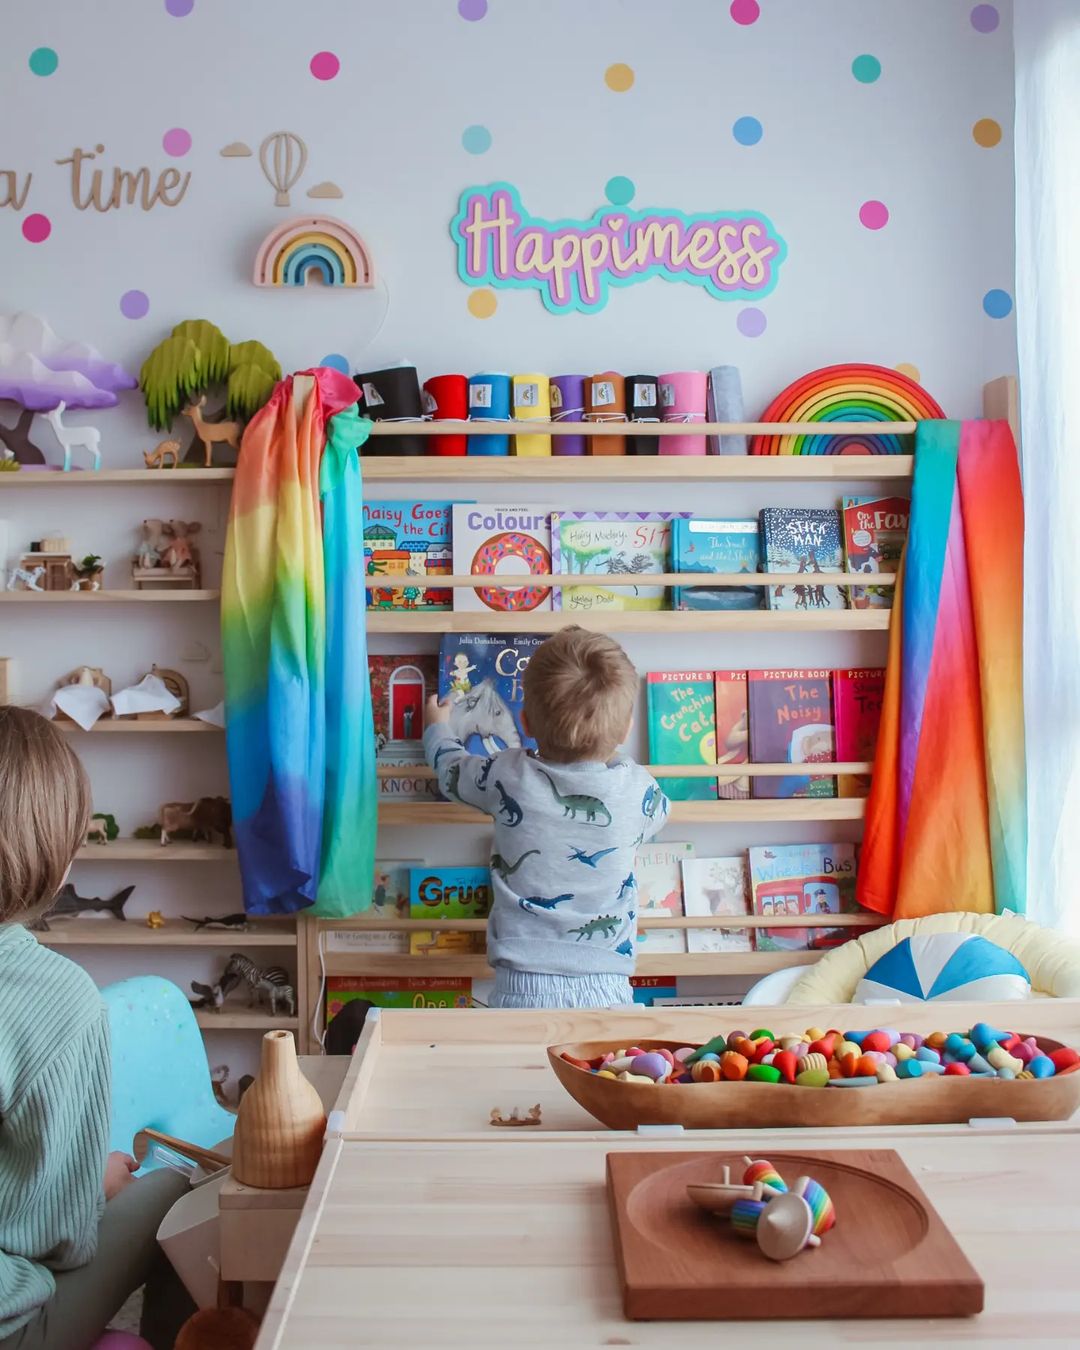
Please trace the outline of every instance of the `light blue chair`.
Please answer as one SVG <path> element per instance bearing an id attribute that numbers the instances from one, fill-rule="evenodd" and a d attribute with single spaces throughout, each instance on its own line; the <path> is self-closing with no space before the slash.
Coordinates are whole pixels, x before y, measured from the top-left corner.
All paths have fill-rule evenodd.
<path id="1" fill-rule="evenodd" d="M 112 1048 L 112 1118 L 109 1150 L 130 1153 L 135 1132 L 149 1127 L 205 1147 L 211 1147 L 233 1135 L 236 1117 L 222 1108 L 213 1095 L 205 1049 L 195 1015 L 181 988 L 157 976 L 140 976 L 116 983 L 100 990 L 108 1010 Z M 150 1154 L 146 1164 L 149 1169 L 159 1165 Z"/>

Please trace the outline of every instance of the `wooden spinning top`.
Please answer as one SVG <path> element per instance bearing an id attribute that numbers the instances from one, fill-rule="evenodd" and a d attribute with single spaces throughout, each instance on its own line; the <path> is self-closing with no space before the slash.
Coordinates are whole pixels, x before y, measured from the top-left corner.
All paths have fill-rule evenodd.
<path id="1" fill-rule="evenodd" d="M 712 1213 L 721 1214 L 728 1214 L 738 1199 L 760 1199 L 760 1195 L 755 1194 L 755 1186 L 731 1183 L 731 1169 L 726 1164 L 723 1168 L 723 1181 L 719 1183 L 692 1183 L 687 1185 L 687 1193 L 689 1198 L 700 1207 Z"/>
<path id="2" fill-rule="evenodd" d="M 307 1185 L 314 1175 L 322 1150 L 326 1119 L 318 1093 L 300 1072 L 293 1037 L 288 1031 L 274 1030 L 263 1035 L 260 1072 L 240 1102 L 233 1143 L 232 1172 L 235 1179 L 245 1185 L 273 1190 Z"/>

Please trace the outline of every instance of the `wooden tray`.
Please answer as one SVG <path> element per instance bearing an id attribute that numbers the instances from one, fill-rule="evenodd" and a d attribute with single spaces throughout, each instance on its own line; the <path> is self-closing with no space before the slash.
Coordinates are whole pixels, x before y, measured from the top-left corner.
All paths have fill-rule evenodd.
<path id="1" fill-rule="evenodd" d="M 632 1130 L 643 1124 L 676 1124 L 696 1129 L 963 1123 L 974 1117 L 1011 1117 L 1017 1121 L 1064 1120 L 1080 1107 L 1080 1071 L 1040 1080 L 1006 1080 L 933 1076 L 917 1080 L 852 1089 L 816 1088 L 748 1082 L 663 1085 L 622 1082 L 600 1078 L 561 1059 L 562 1052 L 587 1061 L 618 1047 L 610 1039 L 548 1046 L 548 1060 L 563 1086 L 583 1108 L 611 1129 Z M 675 1040 L 639 1040 L 634 1043 L 644 1050 L 681 1047 Z M 1035 1038 L 1044 1052 L 1062 1047 L 1060 1042 L 1044 1037 Z"/>
<path id="2" fill-rule="evenodd" d="M 741 1177 L 742 1156 L 720 1152 L 607 1154 L 607 1187 L 625 1315 L 634 1320 L 961 1317 L 983 1311 L 983 1282 L 894 1150 L 854 1150 L 832 1152 L 771 1152 L 770 1159 L 789 1186 L 801 1175 L 810 1175 L 827 1189 L 837 1209 L 837 1225 L 823 1236 L 820 1247 L 807 1249 L 789 1261 L 773 1262 L 762 1255 L 755 1241 L 735 1236 L 727 1217 L 712 1216 L 695 1205 L 686 1194 L 687 1183 L 721 1181 L 724 1163 Z"/>

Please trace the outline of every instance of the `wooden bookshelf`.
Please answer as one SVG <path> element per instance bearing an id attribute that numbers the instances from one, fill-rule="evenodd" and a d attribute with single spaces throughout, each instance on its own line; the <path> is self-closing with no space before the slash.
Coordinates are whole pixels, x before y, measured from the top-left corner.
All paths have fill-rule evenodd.
<path id="1" fill-rule="evenodd" d="M 231 468 L 193 468 L 161 470 L 143 468 L 63 471 L 23 469 L 19 471 L 0 473 L 0 494 L 9 490 L 41 488 L 84 488 L 91 487 L 144 486 L 153 487 L 231 484 L 236 472 Z"/>
<path id="2" fill-rule="evenodd" d="M 249 1030 L 254 1031 L 287 1030 L 299 1031 L 300 1019 L 296 1016 L 281 1016 L 273 1017 L 268 1013 L 255 1010 L 247 1011 L 231 1010 L 227 1004 L 219 1013 L 209 1010 L 196 1010 L 195 1015 L 197 1023 L 203 1031 L 228 1031 Z"/>
<path id="3" fill-rule="evenodd" d="M 473 633 L 553 633 L 570 624 L 605 633 L 656 633 L 674 637 L 689 633 L 761 632 L 766 633 L 806 633 L 840 631 L 887 632 L 891 611 L 883 609 L 852 610 L 844 609 L 830 612 L 757 610 L 747 611 L 579 611 L 515 613 L 499 612 L 476 613 L 444 611 L 418 611 L 407 613 L 369 611 L 367 627 L 368 634 Z"/>
<path id="4" fill-rule="evenodd" d="M 252 921 L 247 931 L 214 929 L 195 930 L 192 925 L 178 918 L 168 919 L 163 927 L 151 929 L 142 919 L 129 919 L 120 923 L 109 915 L 96 919 L 53 919 L 49 930 L 34 934 L 42 945 L 53 947 L 127 947 L 180 948 L 217 947 L 241 948 L 256 947 L 296 947 L 298 939 L 295 924 L 276 920 Z"/>
<path id="5" fill-rule="evenodd" d="M 881 926 L 889 921 L 874 913 L 784 916 L 747 915 L 741 916 L 671 916 L 653 912 L 638 917 L 638 926 L 642 929 L 679 930 L 728 928 L 835 928 L 842 927 L 863 928 Z M 321 931 L 344 931 L 365 933 L 446 931 L 487 932 L 488 918 L 464 919 L 399 919 L 358 917 L 344 920 L 322 919 L 317 921 Z"/>
<path id="6" fill-rule="evenodd" d="M 53 592 L 23 591 L 0 591 L 0 603 L 19 604 L 79 604 L 156 603 L 188 603 L 218 601 L 220 597 L 219 589 L 153 590 L 116 589 L 91 592 L 57 591 Z"/>
<path id="7" fill-rule="evenodd" d="M 57 719 L 55 723 L 57 729 L 65 733 L 83 735 L 124 734 L 210 734 L 223 735 L 222 727 L 194 718 L 148 718 L 144 720 L 110 717 L 105 717 L 98 720 L 88 732 L 76 723 L 68 720 Z"/>
<path id="8" fill-rule="evenodd" d="M 362 951 L 326 952 L 322 958 L 327 976 L 384 976 L 392 978 L 433 977 L 490 979 L 495 975 L 485 956 L 444 954 L 425 956 L 375 953 Z M 635 974 L 642 976 L 671 975 L 761 975 L 792 966 L 813 964 L 825 953 L 821 951 L 798 950 L 775 952 L 698 953 L 645 953 L 638 956 Z"/>
<path id="9" fill-rule="evenodd" d="M 235 867 L 237 856 L 234 849 L 227 849 L 219 845 L 212 845 L 180 840 L 162 846 L 157 839 L 150 840 L 119 838 L 105 845 L 87 844 L 78 851 L 77 860 L 81 862 L 133 862 L 154 864 L 199 863 L 224 863 Z"/>
<path id="10" fill-rule="evenodd" d="M 825 822 L 863 820 L 867 801 L 861 798 L 778 798 L 771 799 L 732 801 L 676 801 L 671 803 L 669 822 L 675 824 L 752 824 L 790 822 Z M 379 800 L 378 818 L 380 826 L 486 825 L 490 817 L 463 804 L 448 802 L 404 802 Z M 797 772 L 799 766 L 791 766 L 791 772 Z"/>

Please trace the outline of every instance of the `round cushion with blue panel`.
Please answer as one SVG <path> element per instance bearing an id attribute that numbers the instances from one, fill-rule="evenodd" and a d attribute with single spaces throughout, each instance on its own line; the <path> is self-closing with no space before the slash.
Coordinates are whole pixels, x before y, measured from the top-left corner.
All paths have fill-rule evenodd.
<path id="1" fill-rule="evenodd" d="M 909 1003 L 931 1001 L 992 1002 L 1029 999 L 1031 987 L 1027 971 L 1015 955 L 984 937 L 963 932 L 939 932 L 914 935 L 903 939 L 870 966 L 856 988 L 853 1001 L 857 1003 L 885 1000 Z"/>

